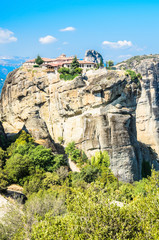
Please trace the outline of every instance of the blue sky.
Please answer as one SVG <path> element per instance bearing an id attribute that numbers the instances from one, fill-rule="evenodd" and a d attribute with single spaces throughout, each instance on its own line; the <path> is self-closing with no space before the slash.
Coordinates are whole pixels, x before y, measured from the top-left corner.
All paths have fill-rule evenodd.
<path id="1" fill-rule="evenodd" d="M 158 29 L 159 19 L 159 2 L 154 0 L 150 1 L 138 1 L 134 0 L 129 2 L 125 0 L 115 1 L 74 0 L 30 0 L 24 1 L 14 0 L 5 0 L 0 3 L 0 58 L 16 56 L 33 58 L 39 54 L 44 57 L 56 57 L 62 53 L 69 55 L 76 55 L 80 58 L 84 58 L 84 54 L 87 49 L 94 49 L 100 52 L 103 56 L 105 60 L 112 59 L 116 62 L 118 62 L 135 55 L 150 54 L 159 53 L 159 33 Z"/>

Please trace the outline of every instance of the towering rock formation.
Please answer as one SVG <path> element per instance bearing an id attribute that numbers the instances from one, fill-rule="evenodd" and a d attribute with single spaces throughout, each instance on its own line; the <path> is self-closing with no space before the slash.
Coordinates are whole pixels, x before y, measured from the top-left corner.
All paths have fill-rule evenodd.
<path id="1" fill-rule="evenodd" d="M 142 89 L 141 97 L 140 98 L 138 103 L 136 112 L 137 130 L 137 136 L 138 140 L 144 143 L 150 145 L 159 155 L 159 55 L 152 55 L 144 56 L 146 55 L 142 56 L 137 56 L 130 59 L 122 63 L 118 64 L 118 66 L 117 67 L 121 69 L 126 68 L 126 69 L 130 68 L 138 73 L 141 73 L 142 77 L 141 83 Z"/>
<path id="2" fill-rule="evenodd" d="M 85 52 L 85 56 L 84 60 L 96 63 L 100 63 L 102 61 L 103 64 L 103 58 L 101 54 L 94 50 L 88 50 Z"/>
<path id="3" fill-rule="evenodd" d="M 89 157 L 97 151 L 102 150 L 108 150 L 111 160 L 111 167 L 114 173 L 122 180 L 129 182 L 142 178 L 142 169 L 143 161 L 149 161 L 150 165 L 153 163 L 150 161 L 148 149 L 145 150 L 144 159 L 141 150 L 142 146 L 137 142 L 136 135 L 136 121 L 135 114 L 137 102 L 141 92 L 138 84 L 132 81 L 130 77 L 126 76 L 124 71 L 106 71 L 105 69 L 88 71 L 85 80 L 80 76 L 71 81 L 66 81 L 60 80 L 58 76 L 53 73 L 48 73 L 44 70 L 40 69 L 29 69 L 22 67 L 8 75 L 2 91 L 0 104 L 1 110 L 1 117 L 6 133 L 10 133 L 17 132 L 24 128 L 35 138 L 37 142 L 49 147 L 56 151 L 56 144 L 59 137 L 63 137 L 65 147 L 70 141 L 75 141 L 76 146 L 84 150 Z"/>

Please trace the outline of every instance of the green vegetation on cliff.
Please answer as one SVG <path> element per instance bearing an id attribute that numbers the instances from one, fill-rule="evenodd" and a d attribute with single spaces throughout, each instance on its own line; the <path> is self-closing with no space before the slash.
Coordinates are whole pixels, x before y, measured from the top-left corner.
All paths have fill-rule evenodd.
<path id="1" fill-rule="evenodd" d="M 127 240 L 125 239 L 140 240 L 159 239 L 158 221 L 159 217 L 159 172 L 152 171 L 151 176 L 133 184 L 119 182 L 110 169 L 109 155 L 106 151 L 98 152 L 89 160 L 84 153 L 84 152 L 76 148 L 74 142 L 68 144 L 66 148 L 66 152 L 69 158 L 80 166 L 81 172 L 73 172 L 69 170 L 64 155 L 53 155 L 51 150 L 35 144 L 34 140 L 29 134 L 22 132 L 16 140 L 5 151 L 1 149 L 0 154 L 0 189 L 4 191 L 6 184 L 17 183 L 24 187 L 24 192 L 28 198 L 25 204 L 12 207 L 8 207 L 8 212 L 3 218 L 3 224 L 0 222 L 0 239 L 5 240 L 24 240 L 28 239 L 37 240 L 48 240 L 52 239 L 63 240 L 77 239 L 81 240 L 90 239 L 116 239 Z"/>
<path id="2" fill-rule="evenodd" d="M 47 172 L 51 173 L 55 172 L 62 166 L 66 166 L 66 160 L 63 155 L 53 155 L 51 149 L 48 149 L 40 145 L 36 145 L 33 139 L 30 135 L 23 131 L 22 132 L 19 137 L 7 148 L 6 152 L 1 149 L 0 154 L 1 177 L 1 181 L 5 181 L 6 185 L 16 183 L 22 185 L 27 186 L 27 192 L 32 191 L 32 185 L 34 185 L 34 190 L 35 188 L 37 192 L 41 188 L 43 179 L 47 178 Z M 4 184 L 0 189 L 4 190 Z M 5 180 L 7 175 L 7 181 Z M 28 186 L 30 186 L 30 190 L 29 190 Z"/>
<path id="3" fill-rule="evenodd" d="M 68 80 L 72 80 L 76 77 L 80 75 L 82 73 L 82 69 L 79 67 L 80 65 L 78 61 L 76 56 L 75 56 L 71 64 L 71 68 L 69 68 L 63 67 L 58 70 L 58 71 L 60 74 L 60 79 Z"/>

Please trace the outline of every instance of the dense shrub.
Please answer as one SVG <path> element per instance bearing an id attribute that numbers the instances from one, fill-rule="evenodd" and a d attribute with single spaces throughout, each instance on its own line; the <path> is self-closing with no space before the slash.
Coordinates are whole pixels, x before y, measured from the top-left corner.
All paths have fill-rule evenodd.
<path id="1" fill-rule="evenodd" d="M 38 65 L 33 65 L 34 68 L 38 68 L 40 66 Z"/>
<path id="2" fill-rule="evenodd" d="M 79 164 L 80 165 L 85 164 L 83 163 L 87 162 L 87 157 L 85 153 L 83 152 L 85 151 L 79 150 L 79 149 L 75 147 L 75 142 L 70 142 L 72 143 L 69 143 L 65 149 L 66 154 L 67 154 L 72 161 Z"/>
<path id="3" fill-rule="evenodd" d="M 7 159 L 6 164 L 4 168 L 8 176 L 8 180 L 12 183 L 16 183 L 23 184 L 26 179 L 30 176 L 34 176 L 35 175 L 37 171 L 48 172 L 53 172 L 57 170 L 61 166 L 63 166 L 67 164 L 65 159 L 63 155 L 53 155 L 51 149 L 48 149 L 40 145 L 36 146 L 34 142 L 34 141 L 30 135 L 24 132 L 22 132 L 14 144 L 13 142 L 11 145 L 7 150 L 9 158 Z M 33 177 L 29 178 L 30 179 Z"/>
<path id="4" fill-rule="evenodd" d="M 3 168 L 5 164 L 7 155 L 7 154 L 0 146 L 0 168 Z"/>
<path id="5" fill-rule="evenodd" d="M 72 80 L 76 77 L 78 76 L 82 73 L 82 69 L 80 68 L 79 67 L 79 63 L 76 57 L 75 57 L 72 62 L 71 64 L 71 68 L 69 68 L 63 67 L 58 70 L 58 71 L 60 74 L 60 79 L 68 80 Z"/>
<path id="6" fill-rule="evenodd" d="M 72 80 L 79 75 L 77 74 L 73 75 L 69 74 L 61 74 L 60 76 L 60 80 L 61 79 L 68 81 L 66 80 Z"/>
<path id="7" fill-rule="evenodd" d="M 7 175 L 6 175 L 2 169 L 0 169 L 0 192 L 4 191 L 4 189 L 5 191 L 8 185 L 9 184 Z"/>
<path id="8" fill-rule="evenodd" d="M 155 192 L 150 191 L 146 197 L 141 197 L 133 200 L 131 199 L 129 204 L 123 204 L 118 206 L 116 202 L 109 200 L 108 194 L 96 186 L 92 185 L 86 189 L 75 189 L 68 197 L 66 202 L 67 204 L 67 212 L 63 215 L 53 216 L 48 212 L 43 220 L 35 224 L 32 229 L 32 239 L 78 239 L 120 239 L 124 240 L 130 239 L 134 240 L 141 239 L 141 240 L 146 239 L 147 240 L 152 239 L 157 240 L 159 236 L 158 223 L 158 217 L 159 211 L 158 206 L 159 202 L 157 194 L 159 192 L 158 187 Z M 158 175 L 157 176 L 149 179 L 149 190 L 153 188 L 154 181 Z M 126 189 L 131 189 L 124 184 L 123 186 L 122 195 L 124 191 L 130 200 L 131 197 Z M 133 185 L 130 186 L 133 190 Z M 119 196 L 120 192 L 118 192 Z"/>
<path id="9" fill-rule="evenodd" d="M 80 173 L 80 178 L 86 182 L 89 183 L 93 182 L 97 177 L 99 173 L 100 169 L 99 171 L 99 168 L 89 165 L 88 165 L 84 167 L 83 167 Z"/>
<path id="10" fill-rule="evenodd" d="M 8 184 L 8 181 L 21 183 L 24 188 L 24 193 L 27 194 L 28 199 L 24 205 L 12 205 L 8 208 L 8 212 L 2 219 L 3 224 L 0 223 L 0 239 L 4 240 L 47 239 L 63 239 L 67 240 L 74 239 L 80 240 L 93 239 L 146 240 L 152 239 L 159 240 L 158 218 L 159 220 L 159 172 L 152 171 L 150 176 L 132 184 L 119 182 L 110 169 L 109 154 L 105 151 L 96 153 L 89 161 L 83 152 L 75 147 L 74 141 L 66 146 L 66 152 L 73 161 L 77 163 L 81 163 L 81 172 L 69 172 L 63 155 L 53 155 L 51 150 L 35 144 L 29 134 L 22 132 L 16 140 L 7 150 L 7 152 L 2 152 L 1 160 L 6 155 L 6 159 L 2 161 L 0 172 L 0 191 L 5 190 Z"/>
<path id="11" fill-rule="evenodd" d="M 65 67 L 60 67 L 62 68 L 58 69 L 58 72 L 61 74 L 69 74 L 70 73 L 70 69 Z"/>

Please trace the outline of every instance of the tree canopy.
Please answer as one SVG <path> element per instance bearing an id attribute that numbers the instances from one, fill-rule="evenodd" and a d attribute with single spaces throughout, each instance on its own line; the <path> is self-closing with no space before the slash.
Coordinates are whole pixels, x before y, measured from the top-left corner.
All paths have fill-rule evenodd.
<path id="1" fill-rule="evenodd" d="M 78 61 L 76 56 L 75 56 L 71 64 L 71 68 L 74 69 L 79 68 L 80 65 Z"/>
<path id="2" fill-rule="evenodd" d="M 40 56 L 38 55 L 36 59 L 35 58 L 35 63 L 39 65 L 40 65 L 44 62 Z"/>

